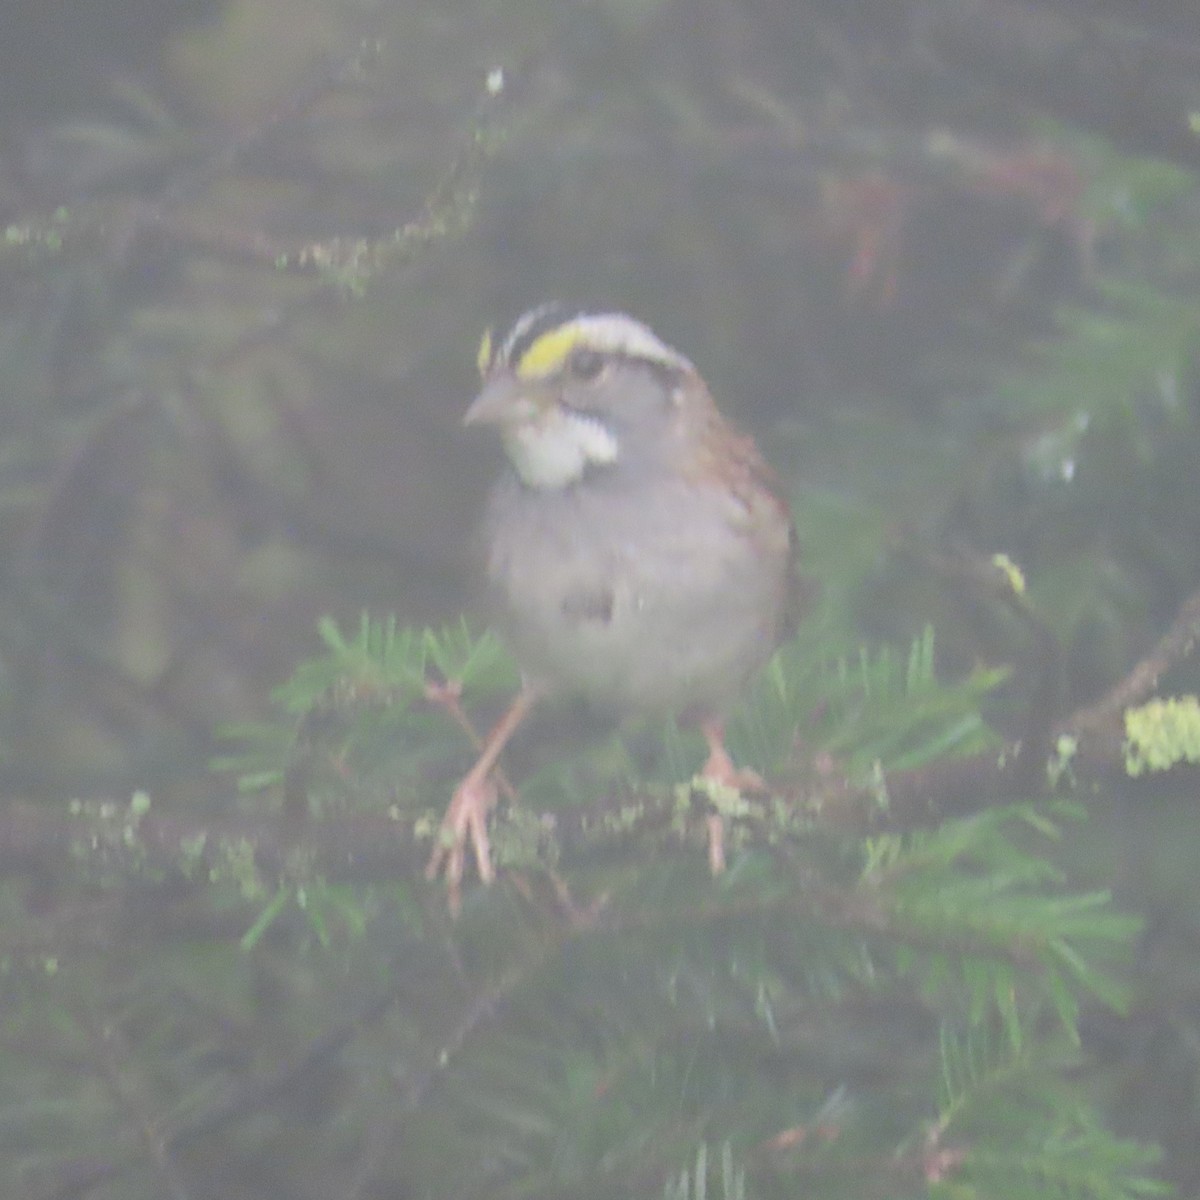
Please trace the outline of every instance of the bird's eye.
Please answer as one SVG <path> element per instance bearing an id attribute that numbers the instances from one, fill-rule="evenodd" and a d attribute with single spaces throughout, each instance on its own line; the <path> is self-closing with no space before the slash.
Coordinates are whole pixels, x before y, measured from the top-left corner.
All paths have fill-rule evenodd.
<path id="1" fill-rule="evenodd" d="M 572 374 L 575 378 L 585 381 L 595 379 L 600 373 L 604 365 L 604 356 L 599 352 L 585 346 L 579 346 L 570 354 L 569 367 Z"/>

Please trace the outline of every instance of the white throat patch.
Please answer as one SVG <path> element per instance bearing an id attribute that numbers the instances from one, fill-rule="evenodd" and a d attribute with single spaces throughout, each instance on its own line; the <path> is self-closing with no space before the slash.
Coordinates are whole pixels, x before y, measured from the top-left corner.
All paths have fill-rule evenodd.
<path id="1" fill-rule="evenodd" d="M 532 488 L 552 489 L 565 487 L 580 480 L 589 464 L 612 464 L 618 457 L 618 440 L 599 420 L 580 414 L 555 408 L 537 420 L 506 426 L 503 430 L 503 441 L 509 458 L 523 483 Z"/>

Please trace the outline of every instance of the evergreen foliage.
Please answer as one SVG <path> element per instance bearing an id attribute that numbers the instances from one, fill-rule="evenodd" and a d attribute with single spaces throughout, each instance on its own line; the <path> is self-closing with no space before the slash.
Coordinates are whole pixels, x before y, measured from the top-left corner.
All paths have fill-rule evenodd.
<path id="1" fill-rule="evenodd" d="M 539 799 L 558 792 L 558 809 L 534 812 L 526 791 L 496 819 L 510 875 L 491 889 L 472 889 L 452 934 L 466 992 L 452 1004 L 470 1031 L 440 1040 L 418 1013 L 395 1014 L 403 1033 L 389 1052 L 404 1088 L 429 1071 L 419 1107 L 392 1116 L 411 1187 L 443 1194 L 737 1196 L 840 1195 L 848 1189 L 984 1196 L 1134 1197 L 1155 1192 L 1152 1151 L 1109 1134 L 1072 1079 L 1081 1071 L 1080 1014 L 1090 1004 L 1123 1009 L 1127 992 L 1117 973 L 1139 923 L 1112 910 L 1107 894 L 1074 892 L 1053 860 L 1055 843 L 1084 813 L 1070 801 L 1009 802 L 906 833 L 839 834 L 823 826 L 819 812 L 748 802 L 734 817 L 737 851 L 725 876 L 713 880 L 678 817 L 681 794 L 665 772 L 694 769 L 700 752 L 689 733 L 655 731 L 662 757 L 639 783 L 638 755 L 620 736 L 543 766 L 534 781 Z M 430 764 L 470 750 L 463 730 L 426 697 L 450 693 L 470 711 L 514 684 L 513 666 L 491 635 L 473 637 L 463 626 L 422 634 L 365 618 L 351 635 L 324 624 L 325 654 L 301 666 L 276 697 L 292 733 L 290 749 L 265 773 L 264 758 L 280 751 L 280 727 L 248 731 L 244 782 L 270 799 L 303 759 L 310 819 L 377 806 L 432 821 L 447 788 Z M 978 707 L 1003 676 L 989 671 L 949 686 L 936 680 L 932 634 L 926 631 L 904 656 L 883 650 L 821 664 L 800 641 L 782 648 L 738 718 L 738 746 L 779 771 L 798 723 L 808 754 L 829 754 L 878 785 L 878 803 L 886 809 L 888 773 L 996 746 Z M 329 955 L 377 944 L 384 927 L 425 945 L 445 937 L 438 888 L 373 887 L 357 893 L 293 873 L 254 920 L 244 944 L 308 935 Z M 615 851 L 599 810 L 632 812 L 660 805 L 680 835 Z M 583 803 L 580 779 L 588 782 L 593 821 L 555 835 L 553 823 Z M 397 961 L 401 989 L 434 987 Z M 517 852 L 507 827 L 541 831 Z"/>

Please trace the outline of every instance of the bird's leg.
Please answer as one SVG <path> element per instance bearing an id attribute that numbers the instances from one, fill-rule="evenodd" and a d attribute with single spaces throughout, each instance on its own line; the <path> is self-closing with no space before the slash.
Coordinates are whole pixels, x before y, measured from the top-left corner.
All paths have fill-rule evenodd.
<path id="1" fill-rule="evenodd" d="M 441 682 L 427 679 L 425 685 L 425 699 L 448 715 L 466 735 L 477 753 L 482 753 L 486 740 L 477 733 L 461 702 L 461 686 L 457 681 Z M 516 801 L 516 792 L 501 769 L 498 765 L 492 773 L 500 793 L 512 802 Z"/>
<path id="2" fill-rule="evenodd" d="M 765 791 L 766 785 L 762 777 L 752 770 L 735 766 L 725 746 L 725 731 L 723 718 L 713 717 L 700 721 L 700 728 L 709 750 L 709 755 L 699 774 L 702 778 L 737 791 Z M 726 865 L 724 819 L 718 811 L 706 817 L 710 871 L 715 875 L 724 871 Z"/>
<path id="3" fill-rule="evenodd" d="M 440 827 L 425 873 L 428 879 L 435 879 L 444 870 L 453 901 L 457 897 L 465 869 L 465 850 L 469 839 L 481 881 L 489 884 L 494 878 L 486 820 L 498 797 L 493 774 L 503 749 L 539 699 L 536 691 L 526 685 L 517 695 L 485 739 L 478 759 L 456 788 Z"/>

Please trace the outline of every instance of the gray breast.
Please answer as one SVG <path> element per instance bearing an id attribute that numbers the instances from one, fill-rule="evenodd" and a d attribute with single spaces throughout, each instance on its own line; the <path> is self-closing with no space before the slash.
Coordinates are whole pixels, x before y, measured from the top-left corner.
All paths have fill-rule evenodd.
<path id="1" fill-rule="evenodd" d="M 786 561 L 766 564 L 740 527 L 735 503 L 715 489 L 693 487 L 681 481 L 657 482 L 651 492 L 609 473 L 556 492 L 531 490 L 507 475 L 493 492 L 485 522 L 486 572 L 493 617 L 528 675 L 552 688 L 622 708 L 670 712 L 691 708 L 717 710 L 728 704 L 747 678 L 772 653 L 780 623 Z"/>

